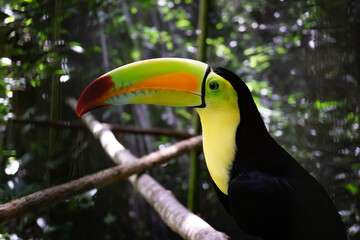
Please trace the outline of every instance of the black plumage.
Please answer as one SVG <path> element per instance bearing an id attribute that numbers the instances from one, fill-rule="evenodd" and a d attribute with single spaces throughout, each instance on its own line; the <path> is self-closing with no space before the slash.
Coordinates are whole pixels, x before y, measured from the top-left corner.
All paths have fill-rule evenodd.
<path id="1" fill-rule="evenodd" d="M 222 68 L 214 67 L 213 71 L 229 81 L 238 94 L 238 102 L 241 120 L 236 133 L 236 139 L 237 151 L 231 168 L 228 195 L 223 193 L 214 185 L 218 195 L 226 210 L 232 215 L 243 230 L 252 235 L 259 236 L 266 240 L 276 239 L 281 240 L 318 240 L 323 239 L 346 240 L 346 234 L 345 229 L 337 210 L 332 201 L 322 186 L 290 155 L 270 136 L 266 128 L 249 90 L 242 80 L 232 72 Z"/>

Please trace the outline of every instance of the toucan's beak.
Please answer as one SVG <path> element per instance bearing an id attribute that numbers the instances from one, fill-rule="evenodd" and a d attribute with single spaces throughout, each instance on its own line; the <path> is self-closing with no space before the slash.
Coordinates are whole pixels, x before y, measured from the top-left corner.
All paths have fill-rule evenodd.
<path id="1" fill-rule="evenodd" d="M 77 115 L 80 116 L 91 110 L 102 107 L 120 104 L 135 104 L 139 103 L 171 106 L 204 107 L 203 81 L 208 70 L 208 65 L 199 61 L 177 58 L 160 58 L 158 59 L 153 59 L 137 62 L 120 67 L 109 72 L 100 77 L 90 84 L 84 91 L 79 99 L 77 107 Z"/>

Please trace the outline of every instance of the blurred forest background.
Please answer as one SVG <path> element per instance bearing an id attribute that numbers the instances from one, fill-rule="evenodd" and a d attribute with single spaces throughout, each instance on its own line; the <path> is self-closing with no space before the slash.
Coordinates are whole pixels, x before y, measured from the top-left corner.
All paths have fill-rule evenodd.
<path id="1" fill-rule="evenodd" d="M 64 102 L 70 96 L 78 98 L 84 88 L 93 80 L 107 71 L 133 61 L 158 57 L 182 57 L 196 59 L 198 49 L 197 38 L 200 32 L 198 28 L 199 2 L 194 0 L 8 0 L 0 0 L 0 204 L 114 165 L 88 130 L 66 127 L 50 128 L 47 123 L 62 120 L 74 123 L 81 121 Z M 206 44 L 206 62 L 213 66 L 225 67 L 239 75 L 249 86 L 271 135 L 307 169 L 326 189 L 339 210 L 351 240 L 360 239 L 360 65 L 360 2 L 356 0 L 307 0 L 301 1 L 279 0 L 220 0 L 209 2 Z M 0 239 L 179 239 L 126 181 L 98 191 L 94 190 L 44 209 L 39 210 L 0 225 Z M 99 121 L 144 129 L 165 128 L 193 132 L 192 113 L 189 109 L 139 105 L 134 105 L 94 111 Z M 225 232 L 234 239 L 254 239 L 243 234 L 220 204 L 213 190 L 204 161 L 201 161 L 198 191 L 197 213 L 217 230 Z M 183 156 L 149 172 L 186 206 L 190 158 Z M 180 140 L 172 137 L 134 134 L 117 134 L 119 140 L 138 157 Z"/>

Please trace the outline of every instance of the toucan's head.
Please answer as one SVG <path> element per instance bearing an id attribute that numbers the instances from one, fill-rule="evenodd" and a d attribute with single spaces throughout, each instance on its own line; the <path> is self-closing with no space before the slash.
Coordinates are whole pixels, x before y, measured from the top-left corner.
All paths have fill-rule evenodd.
<path id="1" fill-rule="evenodd" d="M 211 69 L 207 64 L 193 60 L 177 58 L 160 58 L 141 61 L 126 65 L 113 70 L 100 77 L 90 84 L 84 91 L 80 97 L 77 108 L 77 115 L 81 116 L 87 112 L 97 108 L 114 105 L 123 104 L 139 104 L 137 103 L 164 105 L 169 106 L 179 106 L 199 108 L 206 108 L 223 105 L 227 101 L 234 101 L 237 95 L 230 82 L 222 77 Z"/>
<path id="2" fill-rule="evenodd" d="M 161 58 L 137 62 L 120 67 L 109 72 L 97 79 L 87 87 L 80 97 L 77 108 L 77 114 L 80 116 L 91 110 L 102 107 L 120 104 L 135 104 L 139 103 L 175 106 L 195 107 L 200 116 L 203 132 L 203 145 L 207 166 L 214 182 L 223 193 L 227 194 L 230 174 L 238 147 L 236 135 L 240 122 L 240 112 L 246 113 L 245 118 L 241 118 L 243 128 L 247 129 L 257 119 L 261 119 L 250 93 L 246 86 L 234 73 L 219 67 L 210 68 L 207 64 L 194 60 L 175 58 Z"/>

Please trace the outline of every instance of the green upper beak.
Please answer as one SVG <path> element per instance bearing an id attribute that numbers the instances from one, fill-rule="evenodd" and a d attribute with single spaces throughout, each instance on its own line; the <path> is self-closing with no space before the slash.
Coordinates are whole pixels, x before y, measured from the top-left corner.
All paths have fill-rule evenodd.
<path id="1" fill-rule="evenodd" d="M 208 71 L 208 65 L 199 61 L 177 58 L 160 58 L 141 61 L 126 65 L 113 70 L 100 77 L 90 84 L 84 91 L 79 99 L 77 107 L 77 115 L 80 116 L 91 110 L 102 107 L 120 104 L 135 104 L 140 103 L 172 106 L 205 107 L 204 96 L 203 83 Z"/>

